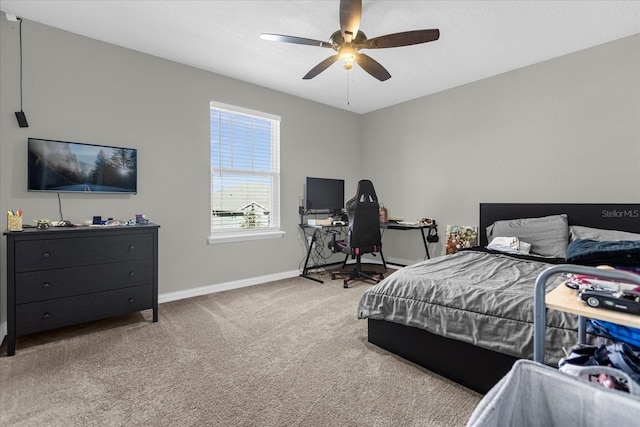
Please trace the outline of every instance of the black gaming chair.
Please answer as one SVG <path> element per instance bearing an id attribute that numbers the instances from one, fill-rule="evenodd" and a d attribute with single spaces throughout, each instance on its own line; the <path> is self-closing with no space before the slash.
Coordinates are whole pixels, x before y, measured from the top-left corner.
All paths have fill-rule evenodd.
<path id="1" fill-rule="evenodd" d="M 386 270 L 386 264 L 381 249 L 381 237 L 379 217 L 379 205 L 373 184 L 368 180 L 359 181 L 356 195 L 346 203 L 345 207 L 347 212 L 349 224 L 345 240 L 336 240 L 334 233 L 331 247 L 333 252 L 341 252 L 346 254 L 343 268 L 345 267 L 349 256 L 356 259 L 354 271 L 332 274 L 332 279 L 344 278 L 344 287 L 347 288 L 350 281 L 357 279 L 365 279 L 372 280 L 377 283 L 384 278 L 383 274 L 370 271 L 362 271 L 361 266 L 361 255 L 369 253 L 380 253 L 384 269 Z"/>

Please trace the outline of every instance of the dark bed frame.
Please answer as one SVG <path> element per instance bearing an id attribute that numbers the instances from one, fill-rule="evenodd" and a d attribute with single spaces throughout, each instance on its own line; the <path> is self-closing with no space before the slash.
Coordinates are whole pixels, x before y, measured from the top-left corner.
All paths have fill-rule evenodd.
<path id="1" fill-rule="evenodd" d="M 443 337 L 418 328 L 381 320 L 368 319 L 368 341 L 376 345 L 464 386 L 483 394 L 493 387 L 511 368 L 517 358 L 453 339 Z M 567 213 L 569 225 L 575 225 L 640 233 L 640 204 L 579 204 L 497 203 L 480 203 L 480 243 L 482 247 L 487 246 L 486 227 L 498 220 L 540 217 L 550 215 Z"/>

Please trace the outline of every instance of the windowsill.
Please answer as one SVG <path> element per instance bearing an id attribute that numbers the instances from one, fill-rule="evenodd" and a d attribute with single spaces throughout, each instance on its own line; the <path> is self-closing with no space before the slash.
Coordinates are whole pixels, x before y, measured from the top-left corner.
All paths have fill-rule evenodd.
<path id="1" fill-rule="evenodd" d="M 285 235 L 285 231 L 276 231 L 271 230 L 267 231 L 246 232 L 224 233 L 215 233 L 208 237 L 208 244 L 218 244 L 239 242 L 248 241 L 268 239 L 281 238 Z"/>

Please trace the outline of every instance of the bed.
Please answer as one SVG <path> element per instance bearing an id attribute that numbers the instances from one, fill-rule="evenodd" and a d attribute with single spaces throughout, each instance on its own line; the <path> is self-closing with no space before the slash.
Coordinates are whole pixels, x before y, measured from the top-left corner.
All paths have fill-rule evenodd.
<path id="1" fill-rule="evenodd" d="M 555 263 L 564 262 L 567 246 L 572 239 L 587 238 L 599 229 L 603 234 L 620 233 L 622 238 L 628 238 L 625 233 L 640 233 L 640 204 L 528 204 L 482 203 L 480 207 L 480 247 L 429 260 L 403 268 L 364 292 L 358 307 L 358 317 L 368 321 L 368 341 L 378 346 L 476 391 L 484 394 L 503 377 L 518 359 L 533 357 L 533 289 L 537 275 Z M 550 365 L 556 362 L 562 354 L 561 347 L 577 343 L 577 321 L 572 315 L 549 310 L 546 329 L 547 353 L 545 359 Z M 542 253 L 543 257 L 518 254 L 514 255 L 484 249 L 489 241 L 485 229 L 494 235 L 519 235 L 523 241 L 533 240 L 532 252 Z M 564 279 L 557 277 L 547 282 L 547 292 L 556 287 Z"/>

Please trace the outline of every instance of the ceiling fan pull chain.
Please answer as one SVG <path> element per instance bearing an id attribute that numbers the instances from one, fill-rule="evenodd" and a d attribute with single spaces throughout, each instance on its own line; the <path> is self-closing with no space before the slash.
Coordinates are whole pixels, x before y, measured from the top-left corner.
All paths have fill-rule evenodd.
<path id="1" fill-rule="evenodd" d="M 349 75 L 351 74 L 349 71 L 345 74 L 347 74 L 347 104 L 349 107 L 350 103 L 350 86 Z"/>

